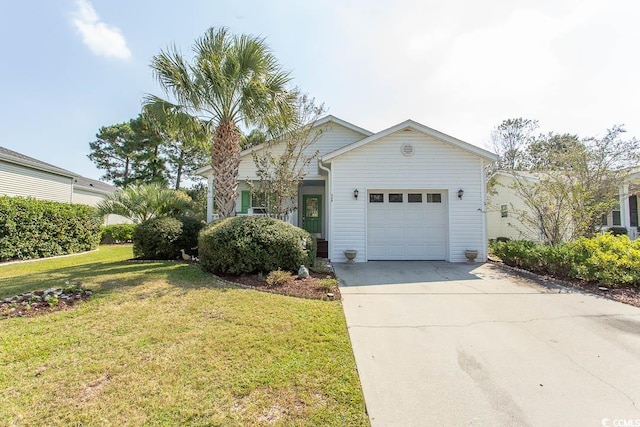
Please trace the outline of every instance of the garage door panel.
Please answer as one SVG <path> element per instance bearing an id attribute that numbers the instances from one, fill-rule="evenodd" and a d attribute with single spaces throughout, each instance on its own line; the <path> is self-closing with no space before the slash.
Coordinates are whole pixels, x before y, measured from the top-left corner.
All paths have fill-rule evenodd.
<path id="1" fill-rule="evenodd" d="M 373 260 L 441 260 L 446 259 L 446 241 L 447 237 L 446 220 L 446 203 L 427 203 L 426 193 L 439 193 L 435 191 L 423 191 L 423 203 L 408 203 L 407 192 L 404 192 L 403 203 L 389 203 L 388 193 L 399 193 L 403 191 L 396 190 L 384 192 L 384 203 L 368 203 L 367 213 L 367 241 L 368 259 Z M 419 192 L 412 189 L 411 193 Z M 446 200 L 443 194 L 442 200 Z"/>
<path id="2" fill-rule="evenodd" d="M 411 244 L 407 244 L 406 247 L 407 252 L 406 253 L 407 257 L 424 257 L 428 256 L 428 252 L 427 248 L 425 244 L 419 244 L 415 245 Z"/>

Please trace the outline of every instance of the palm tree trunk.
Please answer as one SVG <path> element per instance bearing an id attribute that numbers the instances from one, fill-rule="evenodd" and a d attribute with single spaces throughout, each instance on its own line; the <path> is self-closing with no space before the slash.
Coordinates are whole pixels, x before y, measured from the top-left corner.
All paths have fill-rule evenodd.
<path id="1" fill-rule="evenodd" d="M 212 149 L 212 167 L 215 180 L 214 185 L 216 204 L 218 208 L 218 212 L 221 218 L 235 216 L 235 208 L 237 195 L 239 166 L 240 162 L 240 134 L 234 122 L 223 122 L 218 125 L 215 131 Z"/>

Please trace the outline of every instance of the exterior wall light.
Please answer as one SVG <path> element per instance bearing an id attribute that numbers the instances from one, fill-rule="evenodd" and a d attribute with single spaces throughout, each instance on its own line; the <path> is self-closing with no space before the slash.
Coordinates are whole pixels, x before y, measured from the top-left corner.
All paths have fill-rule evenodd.
<path id="1" fill-rule="evenodd" d="M 357 201 L 359 193 L 358 189 L 355 189 L 353 192 L 354 199 L 356 199 Z"/>
<path id="2" fill-rule="evenodd" d="M 462 199 L 464 192 L 464 190 L 460 189 L 457 191 L 457 195 L 459 199 Z"/>

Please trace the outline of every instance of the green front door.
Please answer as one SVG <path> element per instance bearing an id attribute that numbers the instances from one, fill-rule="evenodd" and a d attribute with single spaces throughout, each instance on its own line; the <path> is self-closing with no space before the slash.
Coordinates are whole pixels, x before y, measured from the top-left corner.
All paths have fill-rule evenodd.
<path id="1" fill-rule="evenodd" d="M 322 195 L 303 195 L 303 229 L 310 233 L 317 234 L 321 233 L 322 215 Z"/>

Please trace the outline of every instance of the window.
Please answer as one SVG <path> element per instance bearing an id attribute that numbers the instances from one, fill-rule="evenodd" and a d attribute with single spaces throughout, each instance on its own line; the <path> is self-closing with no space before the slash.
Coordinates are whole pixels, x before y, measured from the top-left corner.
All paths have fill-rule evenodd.
<path id="1" fill-rule="evenodd" d="M 389 193 L 389 203 L 402 203 L 403 201 L 403 194 L 401 193 Z"/>
<path id="2" fill-rule="evenodd" d="M 608 225 L 607 216 L 608 215 L 602 215 L 601 220 L 601 225 L 605 225 L 604 226 Z"/>
<path id="3" fill-rule="evenodd" d="M 422 194 L 418 193 L 409 193 L 408 196 L 408 202 L 411 203 L 422 203 Z"/>
<path id="4" fill-rule="evenodd" d="M 383 203 L 384 201 L 384 197 L 382 193 L 372 193 L 370 194 L 369 195 L 370 203 Z"/>
<path id="5" fill-rule="evenodd" d="M 621 214 L 619 210 L 616 210 L 612 211 L 612 225 L 615 226 L 620 226 L 621 224 Z"/>
<path id="6" fill-rule="evenodd" d="M 507 218 L 508 216 L 508 209 L 507 205 L 501 205 L 500 211 L 501 213 L 501 217 L 503 218 Z"/>
<path id="7" fill-rule="evenodd" d="M 427 203 L 441 203 L 441 194 L 439 193 L 427 193 Z"/>

